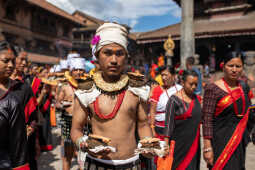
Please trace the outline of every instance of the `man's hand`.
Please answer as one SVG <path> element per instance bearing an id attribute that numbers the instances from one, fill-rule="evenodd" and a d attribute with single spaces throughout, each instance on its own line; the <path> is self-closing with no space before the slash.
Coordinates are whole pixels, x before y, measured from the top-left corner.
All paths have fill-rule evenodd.
<path id="1" fill-rule="evenodd" d="M 168 145 L 167 143 L 164 148 L 164 157 L 169 154 L 170 150 L 169 146 Z"/>
<path id="2" fill-rule="evenodd" d="M 41 94 L 44 95 L 47 93 L 46 85 L 44 83 L 42 90 L 41 89 Z"/>
<path id="3" fill-rule="evenodd" d="M 105 157 L 111 153 L 111 150 L 108 148 L 96 153 L 89 151 L 88 146 L 89 145 L 85 142 L 81 142 L 80 145 L 80 149 L 85 152 L 86 152 L 90 153 L 88 154 L 96 158 L 101 159 Z"/>
<path id="4" fill-rule="evenodd" d="M 108 156 L 111 152 L 112 151 L 108 148 L 106 149 L 105 149 L 99 152 L 95 153 L 88 150 L 89 155 L 90 155 L 96 158 L 101 159 L 102 159 Z"/>

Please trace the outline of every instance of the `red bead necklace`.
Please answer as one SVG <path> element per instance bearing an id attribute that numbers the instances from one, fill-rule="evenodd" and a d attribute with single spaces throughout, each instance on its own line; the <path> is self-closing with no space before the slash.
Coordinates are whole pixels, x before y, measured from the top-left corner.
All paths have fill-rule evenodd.
<path id="1" fill-rule="evenodd" d="M 105 120 L 114 118 L 119 110 L 124 98 L 126 90 L 123 90 L 119 95 L 118 93 L 117 101 L 113 110 L 110 114 L 106 115 L 105 115 L 100 112 L 99 103 L 99 96 L 93 104 L 94 106 L 94 110 L 97 115 L 100 119 L 105 119 Z"/>

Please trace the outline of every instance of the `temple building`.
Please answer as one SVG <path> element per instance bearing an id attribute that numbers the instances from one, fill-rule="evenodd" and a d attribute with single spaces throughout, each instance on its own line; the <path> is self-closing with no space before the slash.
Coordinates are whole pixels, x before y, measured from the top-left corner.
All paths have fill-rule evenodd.
<path id="1" fill-rule="evenodd" d="M 77 11 L 72 14 L 69 13 L 44 0 L 0 0 L 0 29 L 6 40 L 12 43 L 24 48 L 28 53 L 28 59 L 34 63 L 54 64 L 58 62 L 60 58 L 64 58 L 67 54 L 73 47 L 72 41 L 73 41 L 73 29 L 88 27 L 92 25 L 99 25 L 99 20 L 95 18 L 87 16 L 83 17 L 87 14 L 81 17 Z"/>
<path id="2" fill-rule="evenodd" d="M 79 51 L 80 54 L 85 57 L 87 58 L 92 57 L 90 44 L 92 39 L 95 34 L 97 28 L 105 22 L 105 21 L 98 19 L 82 12 L 77 10 L 72 15 L 76 18 L 77 18 L 86 25 L 81 27 L 77 27 L 73 29 L 73 49 Z"/>
<path id="3" fill-rule="evenodd" d="M 246 64 L 255 64 L 255 2 L 252 0 L 194 0 L 194 28 L 196 53 L 199 57 L 201 65 L 208 63 L 212 70 L 219 69 L 219 64 L 224 56 L 230 51 L 238 51 L 246 53 Z M 172 25 L 152 31 L 140 33 L 136 33 L 135 39 L 145 59 L 155 60 L 155 58 L 164 52 L 163 45 L 170 34 L 176 45 L 174 52 L 173 63 L 178 63 L 180 59 L 180 39 L 181 23 L 176 24 Z M 175 1 L 180 5 L 180 0 L 176 0 Z"/>

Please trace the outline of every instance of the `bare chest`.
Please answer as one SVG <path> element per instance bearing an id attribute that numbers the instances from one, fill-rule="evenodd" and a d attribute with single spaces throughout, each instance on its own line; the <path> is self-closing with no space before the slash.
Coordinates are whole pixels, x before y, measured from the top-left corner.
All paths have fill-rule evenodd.
<path id="1" fill-rule="evenodd" d="M 65 92 L 64 99 L 65 101 L 69 101 L 72 102 L 74 98 L 74 90 L 71 86 L 67 86 L 66 88 L 65 86 L 65 90 L 64 88 Z"/>
<path id="2" fill-rule="evenodd" d="M 102 117 L 107 117 L 110 115 L 114 116 L 113 117 L 109 119 L 118 121 L 123 120 L 128 120 L 126 119 L 132 120 L 136 118 L 137 111 L 139 102 L 138 98 L 128 91 L 127 91 L 124 96 L 122 100 L 122 102 L 119 96 L 112 97 L 112 96 L 105 95 L 103 94 L 98 97 L 96 102 L 95 102 L 90 105 L 90 109 L 92 113 L 91 117 L 94 119 L 99 121 L 102 120 Z"/>

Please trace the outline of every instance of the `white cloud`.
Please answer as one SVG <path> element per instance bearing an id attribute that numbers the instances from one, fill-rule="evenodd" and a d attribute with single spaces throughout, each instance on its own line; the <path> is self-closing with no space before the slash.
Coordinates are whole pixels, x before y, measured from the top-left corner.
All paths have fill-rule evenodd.
<path id="1" fill-rule="evenodd" d="M 128 24 L 129 26 L 133 27 L 139 22 L 139 18 L 146 16 L 160 16 L 164 15 L 168 13 L 174 17 L 180 18 L 181 14 L 181 9 L 171 0 L 46 0 L 65 10 L 70 13 L 74 12 L 76 9 L 84 12 L 88 14 L 99 18 L 104 20 L 113 21 L 117 21 L 124 24 Z"/>

